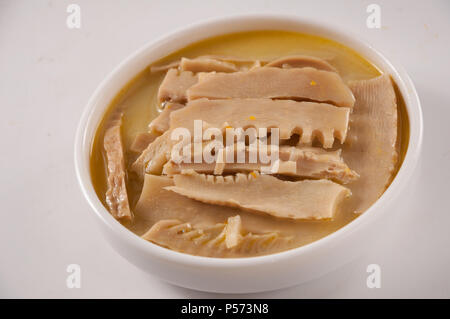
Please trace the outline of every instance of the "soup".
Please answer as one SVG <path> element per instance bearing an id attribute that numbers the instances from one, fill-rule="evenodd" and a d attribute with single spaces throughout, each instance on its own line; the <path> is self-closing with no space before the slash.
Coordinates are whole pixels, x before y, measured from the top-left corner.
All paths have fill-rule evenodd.
<path id="1" fill-rule="evenodd" d="M 317 240 L 339 229 L 366 211 L 382 194 L 395 176 L 406 150 L 408 139 L 408 123 L 403 100 L 388 74 L 383 74 L 372 64 L 354 51 L 334 41 L 306 34 L 280 31 L 256 31 L 221 36 L 195 43 L 151 64 L 122 89 L 111 102 L 97 130 L 91 153 L 91 175 L 98 197 L 115 218 L 132 232 L 155 244 L 184 253 L 213 257 L 248 257 L 269 254 L 302 246 Z"/>

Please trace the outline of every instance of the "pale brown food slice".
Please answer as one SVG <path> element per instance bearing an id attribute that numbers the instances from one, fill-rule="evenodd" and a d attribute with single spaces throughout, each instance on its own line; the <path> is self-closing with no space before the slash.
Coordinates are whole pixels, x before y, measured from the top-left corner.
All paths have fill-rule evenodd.
<path id="1" fill-rule="evenodd" d="M 196 255 L 215 257 L 228 257 L 258 255 L 276 252 L 286 248 L 292 246 L 292 237 L 280 236 L 277 232 L 257 234 L 248 233 L 240 236 L 238 241 L 231 240 L 231 246 L 229 246 L 230 242 L 229 232 L 230 218 L 227 224 L 218 224 L 203 228 L 197 228 L 188 223 L 176 219 L 174 220 L 163 220 L 157 223 L 141 237 L 142 238 L 173 250 Z"/>
<path id="2" fill-rule="evenodd" d="M 200 227 L 207 227 L 212 226 L 218 223 L 224 223 L 230 217 L 240 214 L 239 209 L 222 206 L 215 206 L 196 201 L 167 190 L 163 187 L 173 186 L 173 179 L 165 176 L 161 176 L 145 174 L 144 185 L 139 199 L 134 209 L 135 217 L 134 229 L 138 234 L 142 234 L 159 221 L 166 219 L 177 219 L 189 221 L 192 225 Z"/>
<path id="3" fill-rule="evenodd" d="M 183 162 L 179 163 L 170 160 L 164 165 L 163 174 L 172 175 L 179 174 L 184 170 L 191 169 L 199 173 L 221 175 L 225 173 L 250 172 L 255 171 L 297 177 L 305 177 L 317 179 L 331 179 L 345 184 L 355 180 L 360 176 L 357 173 L 349 168 L 342 159 L 340 150 L 332 151 L 327 151 L 320 148 L 308 147 L 280 146 L 278 150 L 279 166 L 277 171 L 270 172 L 270 163 L 262 163 L 258 153 L 263 149 L 246 146 L 243 150 L 245 161 L 244 163 L 238 163 L 235 159 L 237 158 L 238 148 L 236 144 L 229 148 L 224 148 L 222 154 L 222 163 L 217 161 L 210 163 L 205 162 L 199 163 L 194 163 L 195 151 L 191 155 L 191 159 L 190 163 Z M 233 153 L 227 158 L 233 158 L 234 162 L 226 162 L 228 153 Z M 270 146 L 267 151 L 263 150 L 269 156 L 271 155 Z"/>
<path id="4" fill-rule="evenodd" d="M 176 69 L 169 69 L 159 88 L 158 93 L 158 98 L 159 102 L 163 102 L 168 101 L 179 103 L 185 103 L 187 100 L 186 91 L 193 85 L 198 82 L 198 76 L 188 71 L 180 71 Z"/>
<path id="5" fill-rule="evenodd" d="M 218 55 L 203 55 L 190 60 L 213 60 L 219 62 L 224 62 L 229 63 L 236 66 L 237 64 L 239 67 L 239 69 L 244 69 L 248 68 L 258 62 L 260 60 L 256 60 L 244 58 L 228 56 Z M 179 68 L 181 64 L 181 60 L 177 60 L 166 64 L 153 66 L 149 69 L 152 73 L 157 72 L 166 71 L 172 68 Z M 218 64 L 220 69 L 224 66 Z M 213 71 L 220 71 L 215 69 L 210 70 Z M 268 61 L 260 61 L 266 63 Z M 204 70 L 200 72 L 205 72 Z M 212 63 L 216 64 L 215 62 Z"/>
<path id="6" fill-rule="evenodd" d="M 227 206 L 213 205 L 198 201 L 165 189 L 165 187 L 174 185 L 173 179 L 168 177 L 146 174 L 142 191 L 139 200 L 134 209 L 134 223 L 129 227 L 133 232 L 140 236 L 147 232 L 157 222 L 167 219 L 176 219 L 189 222 L 193 227 L 202 229 L 212 227 L 218 224 L 224 224 L 229 218 L 237 215 L 241 216 L 242 227 L 245 231 L 256 234 L 269 233 L 278 233 L 291 238 L 295 238 L 295 246 L 308 243 L 313 238 L 318 239 L 339 228 L 342 223 L 343 214 L 336 214 L 333 224 L 327 221 L 322 222 L 314 220 L 308 221 L 276 218 L 266 214 L 257 214 L 253 212 Z M 280 245 L 273 252 L 289 249 L 295 247 L 286 242 L 284 245 Z M 234 250 L 230 256 L 239 257 L 248 257 L 255 254 L 242 254 Z M 197 253 L 194 246 L 189 248 L 193 254 Z"/>
<path id="7" fill-rule="evenodd" d="M 165 164 L 171 159 L 173 147 L 181 141 L 172 138 L 173 130 L 169 130 L 159 136 L 143 150 L 141 154 L 135 161 L 131 166 L 131 170 L 135 172 L 141 178 L 143 178 L 145 173 L 150 174 L 156 174 L 158 175 L 163 173 L 163 169 Z M 191 155 L 194 151 L 193 144 L 187 143 L 188 147 L 191 147 Z M 202 144 L 206 145 L 207 141 Z"/>
<path id="8" fill-rule="evenodd" d="M 354 103 L 354 98 L 351 91 L 337 73 L 318 70 L 310 67 L 285 69 L 273 67 L 260 67 L 245 72 L 223 73 L 204 73 L 200 74 L 198 83 L 190 87 L 187 92 L 187 96 L 189 100 L 193 100 L 201 98 L 216 99 L 245 98 L 262 98 L 307 100 L 331 103 L 338 106 L 352 107 Z"/>
<path id="9" fill-rule="evenodd" d="M 135 153 L 141 153 L 147 148 L 149 144 L 153 142 L 160 134 L 152 132 L 145 132 L 137 134 L 131 146 L 130 147 L 130 151 L 134 152 Z"/>
<path id="10" fill-rule="evenodd" d="M 351 82 L 350 86 L 356 98 L 355 106 L 351 118 L 348 139 L 342 148 L 345 161 L 360 174 L 360 178 L 352 185 L 353 196 L 347 203 L 353 211 L 360 213 L 364 211 L 382 195 L 392 178 L 398 159 L 397 146 L 397 105 L 395 92 L 389 75 L 384 75 L 373 79 Z"/>
<path id="11" fill-rule="evenodd" d="M 142 179 L 145 173 L 158 175 L 164 173 L 163 170 L 165 164 L 170 160 L 171 160 L 173 148 L 179 143 L 191 148 L 190 153 L 195 154 L 194 144 L 189 142 L 184 144 L 183 142 L 172 138 L 172 130 L 168 131 L 158 137 L 144 149 L 140 155 L 131 166 L 131 170 L 133 171 Z M 208 142 L 203 142 L 203 147 L 205 147 Z M 185 156 L 179 149 L 180 156 Z"/>
<path id="12" fill-rule="evenodd" d="M 149 129 L 151 132 L 155 132 L 159 134 L 160 135 L 162 134 L 169 129 L 170 121 L 170 116 L 171 112 L 175 111 L 184 107 L 184 105 L 182 104 L 177 103 L 167 102 L 164 108 L 160 114 L 149 124 Z"/>
<path id="13" fill-rule="evenodd" d="M 203 99 L 189 101 L 186 107 L 171 113 L 170 125 L 171 129 L 180 127 L 185 128 L 193 132 L 194 120 L 203 120 L 208 127 L 224 129 L 228 126 L 245 129 L 249 127 L 260 128 L 280 128 L 279 134 L 281 139 L 288 139 L 294 134 L 299 134 L 301 143 L 310 144 L 316 137 L 326 149 L 332 147 L 335 136 L 341 143 L 345 141 L 350 110 L 349 108 L 336 107 L 330 104 L 309 102 L 299 102 L 288 100 L 252 99 L 213 100 Z"/>
<path id="14" fill-rule="evenodd" d="M 205 56 L 200 56 L 197 58 L 208 58 L 234 64 L 237 67 L 238 71 L 246 71 L 261 66 L 261 64 L 265 64 L 269 61 L 266 60 L 237 57 L 220 55 L 203 55 Z"/>
<path id="15" fill-rule="evenodd" d="M 123 147 L 121 137 L 122 114 L 120 114 L 112 123 L 110 127 L 106 130 L 104 138 L 104 147 L 107 159 L 107 180 L 108 188 L 106 192 L 106 202 L 109 208 L 110 213 L 117 219 L 122 222 L 126 222 L 132 220 L 133 216 L 129 206 L 126 184 L 126 175 L 124 158 Z"/>
<path id="16" fill-rule="evenodd" d="M 201 228 L 194 228 L 191 223 L 183 223 L 178 220 L 162 220 L 158 222 L 148 231 L 141 237 L 147 240 L 156 240 L 161 237 L 161 230 L 165 229 L 170 231 L 174 236 L 179 235 L 187 241 L 197 245 L 201 244 L 205 246 L 207 244 L 212 247 L 219 246 L 223 251 L 225 248 L 229 249 L 237 246 L 249 238 L 242 235 L 244 232 L 240 215 L 237 215 L 229 218 L 225 224 L 221 223 Z"/>
<path id="17" fill-rule="evenodd" d="M 335 72 L 337 71 L 331 64 L 324 60 L 316 57 L 311 56 L 299 55 L 293 55 L 291 56 L 286 56 L 272 61 L 265 65 L 265 67 L 293 68 L 311 67 L 320 70 Z"/>
<path id="18" fill-rule="evenodd" d="M 268 214 L 280 218 L 286 218 L 299 220 L 308 219 L 332 219 L 338 204 L 345 197 L 350 196 L 350 191 L 346 188 L 329 180 L 306 180 L 294 182 L 284 181 L 269 175 L 261 175 L 254 172 L 248 175 L 238 173 L 234 176 L 219 176 L 198 174 L 191 170 L 182 172 L 182 174 L 173 176 L 175 185 L 165 188 L 179 194 L 207 203 L 235 207 Z"/>
<path id="19" fill-rule="evenodd" d="M 224 232 L 225 238 L 225 243 L 227 248 L 232 248 L 238 245 L 242 242 L 243 238 L 243 230 L 241 217 L 239 215 L 235 215 L 237 216 L 229 217 L 226 225 L 223 232 Z"/>
<path id="20" fill-rule="evenodd" d="M 174 69 L 178 68 L 180 64 L 180 61 L 179 60 L 166 64 L 162 65 L 152 66 L 150 68 L 150 72 L 153 73 L 157 72 L 166 71 L 173 68 Z"/>
<path id="21" fill-rule="evenodd" d="M 241 57 L 232 56 L 220 55 L 202 55 L 204 56 L 199 56 L 199 58 L 209 58 L 227 62 L 230 62 L 234 64 L 238 64 L 240 63 L 245 64 L 249 63 L 252 64 L 256 62 L 254 61 L 258 61 L 258 59 L 245 58 Z M 264 60 L 260 60 L 262 62 L 266 63 L 269 61 Z"/>
<path id="22" fill-rule="evenodd" d="M 169 160 L 172 147 L 174 142 L 171 138 L 171 131 L 166 131 L 165 133 L 158 137 L 151 143 L 147 147 L 136 160 L 131 166 L 131 170 L 135 172 L 140 178 L 144 177 L 145 172 L 153 174 L 161 174 L 164 164 Z"/>
<path id="23" fill-rule="evenodd" d="M 180 69 L 184 71 L 190 71 L 194 73 L 203 72 L 226 72 L 224 73 L 235 72 L 239 70 L 233 63 L 225 61 L 221 61 L 216 59 L 205 57 L 199 57 L 194 59 L 190 59 L 182 57 L 180 64 Z"/>

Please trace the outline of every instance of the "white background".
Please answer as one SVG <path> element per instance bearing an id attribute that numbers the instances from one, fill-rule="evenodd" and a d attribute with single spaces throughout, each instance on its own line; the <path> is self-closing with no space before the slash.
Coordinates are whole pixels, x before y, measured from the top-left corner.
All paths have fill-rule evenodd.
<path id="1" fill-rule="evenodd" d="M 267 0 L 141 1 L 37 1 L 14 1 L 0 0 L 0 182 L 0 297 L 60 297 L 64 298 L 99 297 L 171 298 L 200 297 L 225 297 L 175 287 L 144 274 L 114 252 L 100 235 L 88 206 L 81 194 L 74 173 L 73 148 L 76 126 L 87 100 L 101 80 L 123 59 L 138 48 L 157 37 L 193 22 L 217 16 L 257 12 L 288 13 L 330 23 L 359 35 L 408 71 L 416 85 L 424 110 L 425 128 L 422 162 L 409 189 L 402 197 L 402 212 L 391 219 L 392 227 L 380 234 L 380 240 L 374 248 L 368 248 L 367 254 L 348 267 L 314 282 L 288 289 L 242 297 L 292 298 L 313 297 L 335 298 L 360 297 L 450 297 L 450 191 L 450 89 L 449 85 L 450 63 L 450 1 L 271 1 Z M 71 2 L 81 5 L 82 28 L 70 31 L 66 26 L 66 8 Z M 66 266 L 72 263 L 80 264 L 82 271 L 82 288 L 69 290 L 66 285 Z M 369 290 L 366 285 L 366 266 L 372 263 L 380 264 L 382 271 L 382 288 Z M 382 29 L 366 28 L 366 6 L 374 2 L 382 8 Z"/>

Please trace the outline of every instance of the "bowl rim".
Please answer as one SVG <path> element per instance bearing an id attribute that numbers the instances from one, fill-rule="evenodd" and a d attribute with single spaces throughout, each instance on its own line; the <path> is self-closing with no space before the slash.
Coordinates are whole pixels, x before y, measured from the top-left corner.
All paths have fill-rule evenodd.
<path id="1" fill-rule="evenodd" d="M 364 40 L 348 31 L 327 23 L 313 21 L 300 16 L 288 14 L 277 14 L 257 13 L 254 14 L 231 15 L 208 19 L 179 28 L 145 45 L 131 54 L 110 72 L 98 86 L 92 95 L 83 111 L 76 133 L 74 158 L 76 175 L 83 194 L 97 217 L 114 233 L 129 244 L 146 253 L 162 260 L 197 267 L 222 267 L 231 268 L 261 265 L 267 263 L 280 262 L 322 249 L 326 246 L 333 245 L 354 233 L 360 228 L 383 215 L 382 207 L 394 200 L 404 187 L 411 176 L 417 164 L 423 139 L 423 117 L 419 97 L 412 81 L 406 72 L 397 64 L 395 68 L 388 59 Z M 96 193 L 91 180 L 89 159 L 93 140 L 88 135 L 88 127 L 93 125 L 96 129 L 99 123 L 92 123 L 92 116 L 95 110 L 99 107 L 96 100 L 100 99 L 107 84 L 134 61 L 158 45 L 166 45 L 177 38 L 191 35 L 202 28 L 227 24 L 235 24 L 248 21 L 258 23 L 262 21 L 283 22 L 306 26 L 317 31 L 313 34 L 328 34 L 323 36 L 351 48 L 364 57 L 365 54 L 353 46 L 358 46 L 373 54 L 378 60 L 383 62 L 394 79 L 404 99 L 408 115 L 410 131 L 407 150 L 403 162 L 391 184 L 378 200 L 373 204 L 360 216 L 334 232 L 322 238 L 303 246 L 272 254 L 253 257 L 233 258 L 225 258 L 196 256 L 176 251 L 156 245 L 139 237 L 115 220 L 101 202 Z M 234 32 L 227 31 L 206 37 L 206 38 Z M 108 105 L 104 105 L 102 111 L 103 115 Z M 261 27 L 253 30 L 269 30 Z M 200 40 L 194 40 L 189 43 L 193 43 Z M 123 82 L 122 87 L 128 84 Z"/>

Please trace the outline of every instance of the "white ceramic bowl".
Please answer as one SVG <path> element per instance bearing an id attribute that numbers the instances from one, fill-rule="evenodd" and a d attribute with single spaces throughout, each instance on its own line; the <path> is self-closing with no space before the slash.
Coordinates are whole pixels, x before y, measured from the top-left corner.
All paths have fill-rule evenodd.
<path id="1" fill-rule="evenodd" d="M 111 72 L 99 86 L 89 101 L 82 116 L 76 137 L 75 150 L 75 163 L 77 175 L 83 193 L 95 213 L 100 228 L 107 240 L 117 252 L 136 266 L 173 284 L 202 291 L 229 293 L 239 293 L 258 292 L 277 289 L 294 285 L 317 278 L 351 261 L 382 233 L 389 219 L 387 215 L 395 213 L 394 206 L 397 198 L 405 189 L 417 163 L 420 153 L 422 138 L 422 114 L 418 96 L 411 80 L 403 69 L 394 66 L 382 55 L 369 45 L 344 32 L 293 16 L 279 15 L 252 15 L 223 18 L 212 20 L 186 27 L 147 45 L 130 56 Z M 191 43 L 221 34 L 244 31 L 269 29 L 295 31 L 323 36 L 339 42 L 355 50 L 371 61 L 384 72 L 391 74 L 405 100 L 410 123 L 410 138 L 407 153 L 402 166 L 392 184 L 377 202 L 360 217 L 332 234 L 305 246 L 280 253 L 259 257 L 228 259 L 211 258 L 194 256 L 169 250 L 143 240 L 118 223 L 109 213 L 98 198 L 94 190 L 89 171 L 89 158 L 94 134 L 107 106 L 120 89 L 151 63 Z"/>

